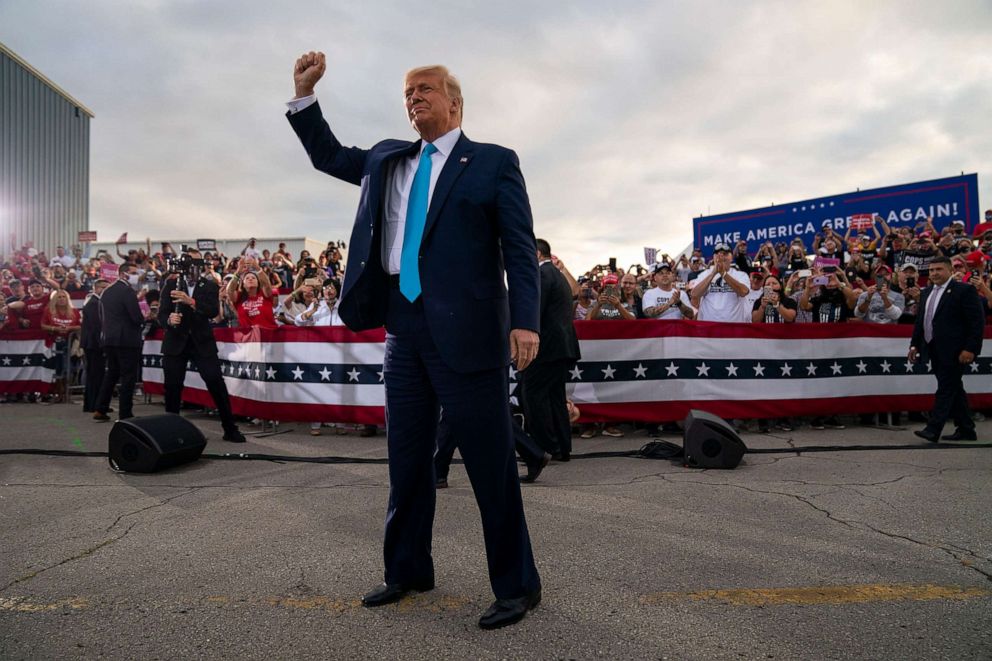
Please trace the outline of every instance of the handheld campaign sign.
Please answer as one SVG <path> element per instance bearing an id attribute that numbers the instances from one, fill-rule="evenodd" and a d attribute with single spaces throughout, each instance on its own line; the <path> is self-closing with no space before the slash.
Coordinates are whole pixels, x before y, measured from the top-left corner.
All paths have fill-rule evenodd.
<path id="1" fill-rule="evenodd" d="M 722 242 L 730 244 L 745 239 L 752 254 L 766 241 L 787 243 L 797 237 L 801 238 L 809 249 L 815 236 L 827 223 L 842 236 L 852 223 L 857 229 L 854 218 L 878 213 L 891 228 L 906 226 L 914 227 L 930 216 L 938 231 L 955 220 L 964 220 L 968 233 L 979 221 L 977 173 L 960 176 L 859 191 L 750 210 L 700 217 L 693 220 L 695 247 L 701 249 L 706 256 L 711 255 L 715 244 Z"/>

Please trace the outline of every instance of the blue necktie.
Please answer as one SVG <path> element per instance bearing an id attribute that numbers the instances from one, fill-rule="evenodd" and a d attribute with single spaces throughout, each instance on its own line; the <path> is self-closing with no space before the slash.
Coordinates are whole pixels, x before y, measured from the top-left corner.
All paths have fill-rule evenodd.
<path id="1" fill-rule="evenodd" d="M 422 152 L 409 195 L 401 254 L 400 273 L 400 291 L 411 303 L 421 295 L 421 286 L 419 270 L 419 250 L 425 226 L 428 208 L 428 201 L 432 167 L 431 156 L 438 149 L 432 144 L 428 143 Z"/>

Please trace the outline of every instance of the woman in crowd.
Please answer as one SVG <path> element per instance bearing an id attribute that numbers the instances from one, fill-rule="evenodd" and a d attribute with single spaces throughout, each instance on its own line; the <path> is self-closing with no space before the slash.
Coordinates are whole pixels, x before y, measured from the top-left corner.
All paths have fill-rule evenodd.
<path id="1" fill-rule="evenodd" d="M 289 294 L 282 302 L 277 310 L 276 315 L 277 322 L 283 325 L 295 326 L 295 319 L 310 307 L 310 305 L 317 299 L 314 285 L 300 285 Z"/>
<path id="2" fill-rule="evenodd" d="M 594 305 L 598 295 L 589 278 L 583 276 L 579 292 L 573 305 L 573 320 L 585 320 L 589 312 Z"/>
<path id="3" fill-rule="evenodd" d="M 250 270 L 250 265 L 254 266 L 254 260 L 250 258 L 243 258 L 238 268 L 239 274 L 232 278 L 228 286 L 228 295 L 232 304 L 238 311 L 239 327 L 249 327 L 254 326 L 273 329 L 277 327 L 273 311 L 275 300 L 271 286 L 264 272 Z"/>
<path id="4" fill-rule="evenodd" d="M 614 275 L 609 275 L 604 278 L 601 292 L 586 315 L 586 320 L 616 320 L 621 319 L 628 320 L 643 318 L 643 312 L 640 305 L 640 296 L 636 286 L 636 278 L 632 275 L 624 275 L 625 282 L 618 291 L 618 278 Z"/>
<path id="5" fill-rule="evenodd" d="M 322 297 L 313 299 L 305 310 L 294 318 L 295 326 L 338 326 L 343 324 L 338 313 L 338 301 L 339 287 L 335 280 L 328 279 L 324 283 L 322 290 Z"/>
<path id="6" fill-rule="evenodd" d="M 81 326 L 80 314 L 72 305 L 68 293 L 64 290 L 56 290 L 52 292 L 48 306 L 44 313 L 41 323 L 41 328 L 53 336 L 55 353 L 55 386 L 53 394 L 53 401 L 61 401 L 66 391 L 66 381 L 68 345 L 68 337 L 70 333 L 80 330 Z"/>
<path id="7" fill-rule="evenodd" d="M 273 290 L 277 290 L 283 286 L 283 282 L 278 272 L 274 270 L 274 265 L 272 261 L 265 260 L 261 263 L 262 271 L 268 279 Z"/>

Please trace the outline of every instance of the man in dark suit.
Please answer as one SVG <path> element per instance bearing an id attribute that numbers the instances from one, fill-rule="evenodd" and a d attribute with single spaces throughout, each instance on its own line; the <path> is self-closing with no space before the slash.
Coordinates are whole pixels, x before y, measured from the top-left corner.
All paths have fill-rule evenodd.
<path id="1" fill-rule="evenodd" d="M 508 395 L 508 367 L 512 357 L 523 370 L 537 353 L 539 288 L 530 206 L 516 154 L 507 148 L 470 141 L 461 131 L 462 101 L 459 83 L 444 67 L 425 67 L 407 72 L 404 93 L 406 113 L 421 141 L 384 140 L 368 150 L 342 147 L 324 120 L 312 89 L 326 68 L 323 53 L 307 53 L 297 60 L 294 75 L 296 94 L 287 117 L 317 169 L 362 188 L 340 302 L 340 316 L 353 331 L 386 326 L 385 373 L 390 490 L 384 542 L 385 582 L 362 597 L 364 606 L 373 607 L 395 602 L 411 591 L 425 591 L 435 587 L 431 549 L 435 499 L 435 477 L 432 459 L 440 406 L 451 425 L 468 471 L 482 518 L 491 586 L 497 599 L 478 621 L 482 628 L 496 628 L 517 622 L 541 600 L 541 587 L 527 531 L 513 449 Z"/>
<path id="2" fill-rule="evenodd" d="M 245 438 L 238 428 L 232 413 L 227 388 L 221 371 L 216 342 L 209 322 L 219 313 L 219 285 L 210 277 L 201 277 L 199 270 L 202 258 L 198 250 L 192 249 L 187 252 L 194 265 L 188 277 L 181 278 L 175 274 L 168 277 L 160 296 L 158 320 L 164 331 L 162 346 L 165 395 L 165 411 L 180 415 L 182 394 L 188 362 L 192 361 L 216 405 L 224 432 L 223 439 L 231 442 L 244 443 Z"/>
<path id="3" fill-rule="evenodd" d="M 114 386 L 120 379 L 119 400 L 119 416 L 121 420 L 133 417 L 133 398 L 138 372 L 142 343 L 141 328 L 144 321 L 135 290 L 138 282 L 137 268 L 134 264 L 126 262 L 120 265 L 118 280 L 106 288 L 99 299 L 102 319 L 102 340 L 107 363 L 107 367 L 95 406 L 93 417 L 95 421 L 104 422 L 110 420 L 108 412 Z"/>
<path id="4" fill-rule="evenodd" d="M 547 241 L 539 238 L 536 242 L 540 273 L 540 300 L 541 304 L 540 325 L 540 349 L 533 363 L 518 375 L 521 382 L 521 399 L 527 431 L 542 448 L 560 461 L 569 461 L 571 449 L 571 428 L 566 403 L 565 388 L 568 372 L 580 357 L 579 346 L 573 323 L 572 292 L 567 280 L 552 261 L 551 248 Z"/>
<path id="5" fill-rule="evenodd" d="M 84 351 L 85 365 L 85 384 L 83 412 L 95 412 L 97 399 L 100 391 L 106 368 L 102 337 L 101 295 L 109 284 L 106 280 L 98 279 L 93 284 L 92 294 L 87 300 L 82 309 L 82 323 L 80 345 Z"/>
<path id="6" fill-rule="evenodd" d="M 947 257 L 939 256 L 931 262 L 929 270 L 930 285 L 922 293 L 908 357 L 912 363 L 922 357 L 930 362 L 937 381 L 934 407 L 925 428 L 913 433 L 935 444 L 941 437 L 945 440 L 978 440 L 968 404 L 962 378 L 966 366 L 970 365 L 981 351 L 984 328 L 984 316 L 980 299 L 974 286 L 951 279 L 951 262 Z M 940 437 L 943 426 L 952 417 L 957 428 L 954 433 Z"/>

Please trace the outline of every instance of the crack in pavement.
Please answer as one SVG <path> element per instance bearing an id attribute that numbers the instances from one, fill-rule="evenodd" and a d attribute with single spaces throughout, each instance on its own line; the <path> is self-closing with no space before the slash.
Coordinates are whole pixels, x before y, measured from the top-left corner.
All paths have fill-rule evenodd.
<path id="1" fill-rule="evenodd" d="M 931 543 L 908 536 L 884 530 L 868 522 L 844 519 L 836 516 L 828 510 L 815 504 L 807 498 L 786 492 L 760 490 L 730 483 L 702 482 L 695 480 L 677 480 L 677 482 L 737 488 L 750 492 L 791 497 L 826 515 L 828 519 L 839 523 L 852 530 L 869 530 L 892 539 L 903 540 L 927 548 L 940 551 L 952 557 L 963 566 L 981 575 L 987 580 L 992 581 L 992 572 L 976 566 L 964 556 L 969 556 L 982 560 L 989 560 L 968 549 L 954 545 L 952 549 L 938 543 Z"/>
<path id="2" fill-rule="evenodd" d="M 0 593 L 5 591 L 14 586 L 34 578 L 41 574 L 69 563 L 92 555 L 101 549 L 117 542 L 127 536 L 138 522 L 134 522 L 118 536 L 105 540 L 70 557 L 15 579 L 4 586 L 0 587 Z"/>
<path id="3" fill-rule="evenodd" d="M 184 492 L 160 501 L 160 502 L 129 512 L 122 514 L 116 518 L 114 522 L 104 530 L 105 532 L 109 532 L 124 518 L 164 506 L 165 505 L 174 500 L 197 491 L 199 489 L 194 487 Z"/>

